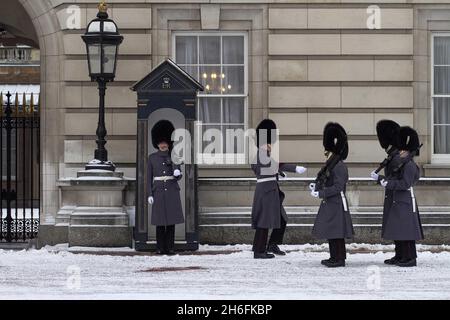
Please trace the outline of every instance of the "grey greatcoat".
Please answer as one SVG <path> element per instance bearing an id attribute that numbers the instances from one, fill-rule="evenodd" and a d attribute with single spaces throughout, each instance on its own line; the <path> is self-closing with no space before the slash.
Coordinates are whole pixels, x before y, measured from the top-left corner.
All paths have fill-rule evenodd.
<path id="1" fill-rule="evenodd" d="M 258 156 L 257 163 L 251 165 L 257 179 L 276 178 L 275 180 L 257 183 L 254 196 L 252 210 L 252 226 L 255 230 L 256 228 L 273 229 L 277 229 L 281 227 L 281 215 L 287 223 L 287 214 L 282 204 L 285 197 L 285 194 L 279 189 L 278 180 L 278 171 L 296 172 L 296 165 L 292 164 L 278 164 L 272 158 L 270 163 L 273 163 L 274 170 L 269 170 L 270 164 L 265 164 L 267 161 L 261 161 Z M 263 172 L 266 170 L 271 172 Z"/>
<path id="2" fill-rule="evenodd" d="M 382 237 L 387 240 L 423 240 L 423 232 L 417 204 L 417 200 L 413 201 L 411 189 L 420 178 L 420 170 L 413 160 L 399 157 L 401 161 L 405 161 L 405 164 L 401 170 L 398 177 L 387 177 L 388 183 L 386 187 L 386 194 L 391 194 L 392 200 L 384 209 L 385 213 Z"/>
<path id="3" fill-rule="evenodd" d="M 157 151 L 149 156 L 148 163 L 148 184 L 149 196 L 153 196 L 154 202 L 152 206 L 151 223 L 152 225 L 161 226 L 168 226 L 184 223 L 184 218 L 180 196 L 180 188 L 177 181 L 181 179 L 181 175 L 172 180 L 162 181 L 154 180 L 155 177 L 168 176 L 173 176 L 173 171 L 180 168 L 180 166 L 173 164 L 169 152 Z"/>
<path id="4" fill-rule="evenodd" d="M 382 229 L 382 237 L 384 237 L 385 228 L 386 226 L 386 222 L 388 219 L 388 217 L 393 200 L 393 190 L 385 189 L 385 194 L 383 208 Z M 393 170 L 401 161 L 400 156 L 398 150 L 395 155 L 394 155 L 392 159 L 384 169 L 385 173 L 385 177 L 390 177 L 392 174 Z M 382 178 L 384 177 L 380 177 L 380 179 Z"/>
<path id="5" fill-rule="evenodd" d="M 345 193 L 346 191 L 346 184 L 348 180 L 348 173 L 347 166 L 340 160 L 332 170 L 330 176 L 327 180 L 323 189 L 319 190 L 319 196 L 322 200 L 314 225 L 312 233 L 317 239 L 346 239 L 353 238 L 354 232 L 351 218 Z M 344 202 L 347 209 L 346 211 L 344 208 Z"/>

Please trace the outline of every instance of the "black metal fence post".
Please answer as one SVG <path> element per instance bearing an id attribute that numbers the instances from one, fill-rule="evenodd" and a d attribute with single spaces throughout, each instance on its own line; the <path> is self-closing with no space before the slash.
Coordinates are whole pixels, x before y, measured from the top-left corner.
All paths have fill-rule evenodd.
<path id="1" fill-rule="evenodd" d="M 11 116 L 12 112 L 11 105 L 11 95 L 9 91 L 6 95 L 7 99 L 7 102 L 5 110 L 6 120 L 5 126 L 6 134 L 6 150 L 7 148 L 6 157 L 6 191 L 4 195 L 7 201 L 6 223 L 7 227 L 6 240 L 11 243 L 12 240 L 12 234 L 11 232 L 12 224 L 11 203 L 13 199 L 13 195 L 11 185 L 11 152 L 7 152 L 12 149 L 11 148 L 12 119 Z"/>

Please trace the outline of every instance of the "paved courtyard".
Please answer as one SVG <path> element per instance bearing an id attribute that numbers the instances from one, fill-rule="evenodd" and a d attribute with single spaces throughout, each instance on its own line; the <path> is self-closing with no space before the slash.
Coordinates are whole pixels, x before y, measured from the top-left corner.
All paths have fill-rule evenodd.
<path id="1" fill-rule="evenodd" d="M 328 269 L 320 265 L 320 260 L 328 257 L 325 245 L 283 246 L 289 252 L 287 256 L 270 260 L 253 260 L 250 245 L 229 246 L 202 246 L 199 252 L 168 257 L 134 253 L 131 249 L 97 249 L 67 248 L 67 246 L 47 247 L 41 250 L 19 251 L 0 250 L 0 299 L 221 299 L 416 299 L 450 299 L 450 246 L 419 246 L 418 267 L 405 269 L 384 265 L 383 260 L 392 256 L 392 246 L 370 245 L 348 245 L 349 252 L 347 268 Z"/>

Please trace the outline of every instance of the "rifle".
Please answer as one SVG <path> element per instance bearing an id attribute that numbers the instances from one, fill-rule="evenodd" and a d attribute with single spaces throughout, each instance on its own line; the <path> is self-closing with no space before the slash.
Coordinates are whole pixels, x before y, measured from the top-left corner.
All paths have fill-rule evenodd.
<path id="1" fill-rule="evenodd" d="M 420 144 L 418 148 L 410 152 L 409 153 L 407 157 L 406 156 L 405 161 L 403 161 L 393 168 L 391 176 L 397 176 L 403 168 L 405 165 L 407 163 L 415 157 L 419 152 L 423 144 Z"/>
<path id="2" fill-rule="evenodd" d="M 279 174 L 277 175 L 283 177 L 281 178 L 286 178 L 286 175 L 283 171 L 279 170 L 277 174 Z"/>
<path id="3" fill-rule="evenodd" d="M 375 171 L 376 175 L 377 174 L 383 169 L 391 162 L 394 157 L 394 156 L 398 151 L 397 149 L 393 148 L 389 153 L 387 157 L 380 163 L 378 168 Z"/>
<path id="4" fill-rule="evenodd" d="M 315 191 L 319 191 L 319 190 L 323 189 L 324 186 L 327 180 L 331 175 L 331 172 L 337 164 L 341 159 L 340 155 L 334 154 L 331 158 L 327 160 L 326 164 L 321 169 L 318 173 L 316 178 L 314 182 L 315 184 Z"/>

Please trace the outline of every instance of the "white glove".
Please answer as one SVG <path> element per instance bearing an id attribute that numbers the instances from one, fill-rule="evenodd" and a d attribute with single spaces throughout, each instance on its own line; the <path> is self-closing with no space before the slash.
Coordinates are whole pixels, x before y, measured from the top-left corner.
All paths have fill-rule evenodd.
<path id="1" fill-rule="evenodd" d="M 301 174 L 302 174 L 308 170 L 304 167 L 300 166 L 296 166 L 296 173 Z"/>
<path id="2" fill-rule="evenodd" d="M 175 169 L 173 173 L 174 177 L 178 177 L 181 176 L 181 171 L 179 169 Z"/>
<path id="3" fill-rule="evenodd" d="M 148 203 L 151 205 L 153 205 L 154 201 L 154 199 L 151 195 L 148 199 Z"/>
<path id="4" fill-rule="evenodd" d="M 372 179 L 375 181 L 378 181 L 379 177 L 379 175 L 373 171 L 372 173 L 371 171 L 371 175 L 370 173 Z"/>
<path id="5" fill-rule="evenodd" d="M 384 179 L 383 178 L 380 182 L 381 186 L 386 187 L 388 185 L 388 181 Z"/>
<path id="6" fill-rule="evenodd" d="M 311 196 L 315 197 L 316 198 L 320 197 L 319 196 L 319 192 L 317 191 L 311 191 Z"/>
<path id="7" fill-rule="evenodd" d="M 316 183 L 311 183 L 309 184 L 309 188 L 311 191 L 315 191 L 316 185 Z"/>

